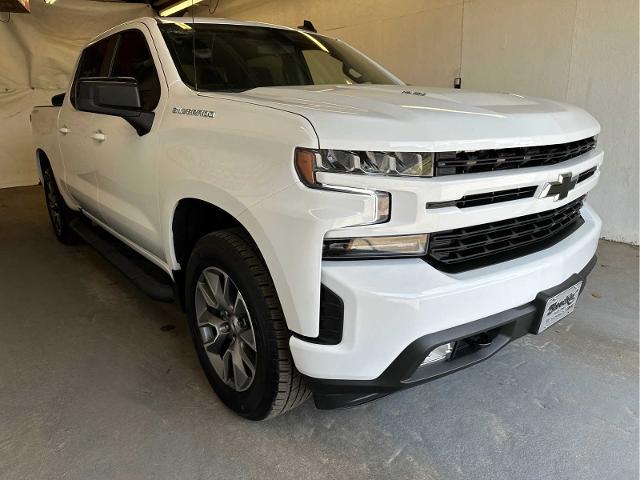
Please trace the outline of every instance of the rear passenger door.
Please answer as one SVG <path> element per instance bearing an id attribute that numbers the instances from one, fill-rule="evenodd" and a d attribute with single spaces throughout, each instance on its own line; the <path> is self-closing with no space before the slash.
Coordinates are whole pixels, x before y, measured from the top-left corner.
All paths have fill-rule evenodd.
<path id="1" fill-rule="evenodd" d="M 155 119 L 151 131 L 140 137 L 131 125 L 121 118 L 107 115 L 97 115 L 93 125 L 95 134 L 101 135 L 102 140 L 95 145 L 94 154 L 97 163 L 98 195 L 102 218 L 109 227 L 163 261 L 164 250 L 161 245 L 160 222 L 157 187 L 158 163 L 161 158 L 158 139 L 159 114 Z M 150 36 L 145 26 L 120 32 L 116 44 L 109 77 L 132 77 L 138 81 L 143 111 L 162 112 L 166 99 L 166 83 Z"/>

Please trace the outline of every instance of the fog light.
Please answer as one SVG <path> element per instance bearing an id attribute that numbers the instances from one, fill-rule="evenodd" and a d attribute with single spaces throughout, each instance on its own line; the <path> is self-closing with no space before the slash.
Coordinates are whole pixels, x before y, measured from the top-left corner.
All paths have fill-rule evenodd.
<path id="1" fill-rule="evenodd" d="M 441 345 L 432 350 L 429 354 L 423 361 L 420 366 L 431 364 L 438 362 L 444 361 L 449 359 L 453 350 L 453 344 L 455 343 L 451 342 L 446 344 Z"/>

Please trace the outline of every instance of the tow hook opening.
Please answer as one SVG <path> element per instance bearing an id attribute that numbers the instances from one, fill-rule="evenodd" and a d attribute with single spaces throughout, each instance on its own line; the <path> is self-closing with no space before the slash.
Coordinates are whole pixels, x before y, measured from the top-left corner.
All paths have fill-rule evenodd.
<path id="1" fill-rule="evenodd" d="M 499 333 L 500 328 L 496 328 L 485 332 L 478 333 L 457 341 L 452 352 L 451 360 L 476 352 L 479 350 L 490 347 L 492 343 Z"/>

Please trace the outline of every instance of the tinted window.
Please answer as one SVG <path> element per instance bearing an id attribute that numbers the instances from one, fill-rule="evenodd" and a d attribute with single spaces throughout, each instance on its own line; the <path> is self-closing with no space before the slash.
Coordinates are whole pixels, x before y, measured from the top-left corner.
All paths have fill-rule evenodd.
<path id="1" fill-rule="evenodd" d="M 104 77 L 108 76 L 111 56 L 116 37 L 112 36 L 99 41 L 86 48 L 83 52 L 76 73 L 71 91 L 71 102 L 75 107 L 75 91 L 78 78 L 89 77 Z"/>
<path id="2" fill-rule="evenodd" d="M 342 42 L 321 36 L 299 31 L 265 27 L 212 24 L 189 24 L 185 26 L 168 23 L 160 26 L 162 32 L 183 81 L 193 88 L 212 91 L 241 91 L 257 87 L 272 86 L 332 84 L 398 84 L 396 80 L 376 64 Z"/>
<path id="3" fill-rule="evenodd" d="M 137 80 L 140 92 L 142 108 L 147 111 L 153 110 L 157 106 L 160 96 L 160 85 L 159 80 L 152 57 L 143 33 L 138 30 L 130 30 L 121 33 L 110 76 L 115 77 L 132 77 Z"/>

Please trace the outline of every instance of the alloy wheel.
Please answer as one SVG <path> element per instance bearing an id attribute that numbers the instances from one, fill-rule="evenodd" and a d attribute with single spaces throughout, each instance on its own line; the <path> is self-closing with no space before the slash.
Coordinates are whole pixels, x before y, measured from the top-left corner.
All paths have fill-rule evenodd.
<path id="1" fill-rule="evenodd" d="M 238 392 L 246 391 L 251 385 L 255 377 L 257 361 L 257 347 L 254 328 L 244 297 L 234 282 L 227 273 L 216 267 L 209 267 L 202 272 L 198 280 L 195 292 L 196 314 L 200 339 L 210 362 L 219 378 L 228 386 Z"/>

